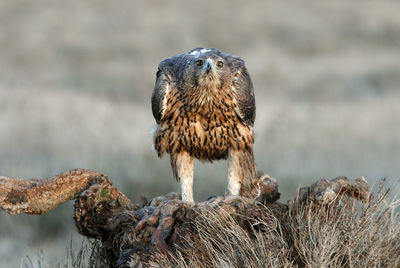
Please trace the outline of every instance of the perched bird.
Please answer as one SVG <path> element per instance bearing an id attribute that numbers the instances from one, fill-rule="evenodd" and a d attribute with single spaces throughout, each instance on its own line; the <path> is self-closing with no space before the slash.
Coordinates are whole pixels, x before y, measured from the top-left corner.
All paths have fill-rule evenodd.
<path id="1" fill-rule="evenodd" d="M 216 49 L 196 48 L 185 54 L 175 55 L 160 62 L 156 76 L 156 81 L 151 100 L 153 114 L 157 124 L 154 134 L 154 147 L 160 158 L 165 152 L 169 153 L 174 177 L 181 183 L 182 200 L 193 203 L 194 158 L 204 161 L 210 161 L 222 159 L 228 159 L 228 189 L 231 195 L 239 195 L 244 188 L 249 186 L 255 176 L 256 170 L 252 147 L 254 140 L 253 126 L 255 118 L 255 100 L 253 86 L 244 62 L 241 58 L 221 52 Z"/>

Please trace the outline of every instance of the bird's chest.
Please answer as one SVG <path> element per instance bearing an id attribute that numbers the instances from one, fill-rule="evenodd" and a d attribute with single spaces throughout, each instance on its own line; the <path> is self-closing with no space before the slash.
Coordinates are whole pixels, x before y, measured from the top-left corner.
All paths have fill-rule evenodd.
<path id="1" fill-rule="evenodd" d="M 230 143 L 230 136 L 232 136 L 233 130 L 238 122 L 234 109 L 234 104 L 228 100 L 220 99 L 216 100 L 203 101 L 202 104 L 186 102 L 183 99 L 176 108 L 171 117 L 170 123 L 168 124 L 170 141 L 175 144 L 179 143 L 183 147 L 197 157 L 201 159 L 214 158 L 212 159 L 224 158 Z"/>
<path id="2" fill-rule="evenodd" d="M 220 94 L 217 98 L 203 98 L 195 96 L 185 99 L 174 94 L 167 100 L 165 114 L 165 119 L 161 121 L 155 136 L 155 148 L 160 152 L 166 151 L 170 153 L 178 152 L 183 150 L 200 159 L 207 160 L 221 159 L 227 157 L 227 152 L 230 147 L 238 148 L 245 146 L 241 144 L 248 140 L 252 139 L 252 131 L 241 123 L 235 112 L 235 104 L 233 96 Z M 248 139 L 243 139 L 243 135 L 248 136 Z"/>
<path id="3" fill-rule="evenodd" d="M 235 127 L 237 118 L 233 109 L 229 109 L 216 103 L 208 103 L 204 105 L 190 110 L 183 114 L 184 119 L 181 122 L 187 122 L 179 126 L 180 132 L 184 139 L 180 139 L 185 147 L 195 155 L 198 154 L 198 158 L 202 158 L 201 155 L 214 156 L 213 158 L 223 158 L 229 146 L 230 142 L 231 129 Z"/>
<path id="4" fill-rule="evenodd" d="M 223 135 L 227 135 L 227 130 L 233 125 L 237 123 L 237 117 L 235 113 L 234 108 L 232 103 L 229 104 L 225 102 L 224 104 L 220 101 L 213 101 L 211 102 L 207 102 L 200 106 L 196 107 L 192 107 L 183 112 L 183 117 L 187 117 L 189 124 L 187 124 L 188 129 L 191 134 L 195 134 L 193 141 L 196 141 L 196 137 L 208 136 L 210 140 L 223 138 Z"/>
<path id="5" fill-rule="evenodd" d="M 190 119 L 190 124 L 200 125 L 203 131 L 211 131 L 220 128 L 224 128 L 228 127 L 234 117 L 235 114 L 232 105 L 224 107 L 221 103 L 217 102 L 218 103 L 213 102 L 211 103 L 207 103 L 199 107 L 193 108 L 188 111 L 187 115 Z"/>

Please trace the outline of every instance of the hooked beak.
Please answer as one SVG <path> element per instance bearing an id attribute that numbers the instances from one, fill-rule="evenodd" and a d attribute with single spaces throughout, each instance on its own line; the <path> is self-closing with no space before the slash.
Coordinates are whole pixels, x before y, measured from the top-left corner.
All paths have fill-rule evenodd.
<path id="1" fill-rule="evenodd" d="M 212 67 L 211 62 L 208 60 L 207 59 L 205 66 L 204 65 L 205 71 L 206 72 L 204 73 L 209 74 L 210 70 L 211 72 Z"/>

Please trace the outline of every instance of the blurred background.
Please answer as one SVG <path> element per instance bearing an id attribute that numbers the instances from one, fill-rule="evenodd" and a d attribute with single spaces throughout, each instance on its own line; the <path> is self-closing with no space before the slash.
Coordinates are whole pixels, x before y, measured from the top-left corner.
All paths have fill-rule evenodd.
<path id="1" fill-rule="evenodd" d="M 150 100 L 158 63 L 169 56 L 186 52 L 196 47 L 213 47 L 241 57 L 245 60 L 254 84 L 257 104 L 255 153 L 258 168 L 278 179 L 283 203 L 295 194 L 296 187 L 320 179 L 345 175 L 351 178 L 363 176 L 372 184 L 385 177 L 394 182 L 400 175 L 400 5 L 397 1 L 220 1 L 205 0 L 201 1 L 56 1 L 52 0 L 22 1 L 5 0 L 0 2 L 0 175 L 22 178 L 46 178 L 79 167 L 106 173 L 118 188 L 137 203 L 142 196 L 151 197 L 180 189 L 172 177 L 168 157 L 159 160 L 152 148 L 151 129 L 155 122 L 151 113 Z M 80 246 L 82 239 L 75 230 L 72 215 L 72 201 L 42 216 L 8 215 L 0 211 L 0 262 L 15 267 L 37 256 L 41 249 L 50 267 L 65 258 L 70 243 Z M 226 161 L 211 165 L 196 162 L 195 177 L 195 199 L 201 201 L 212 195 L 222 195 L 227 185 Z"/>

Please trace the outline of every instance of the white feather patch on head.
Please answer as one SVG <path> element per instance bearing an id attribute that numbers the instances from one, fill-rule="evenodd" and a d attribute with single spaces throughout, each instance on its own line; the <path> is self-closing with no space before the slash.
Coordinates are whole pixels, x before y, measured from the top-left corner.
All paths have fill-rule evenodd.
<path id="1" fill-rule="evenodd" d="M 188 55 L 199 56 L 199 54 L 205 53 L 211 51 L 211 49 L 207 49 L 203 48 L 203 49 L 193 51 Z"/>

